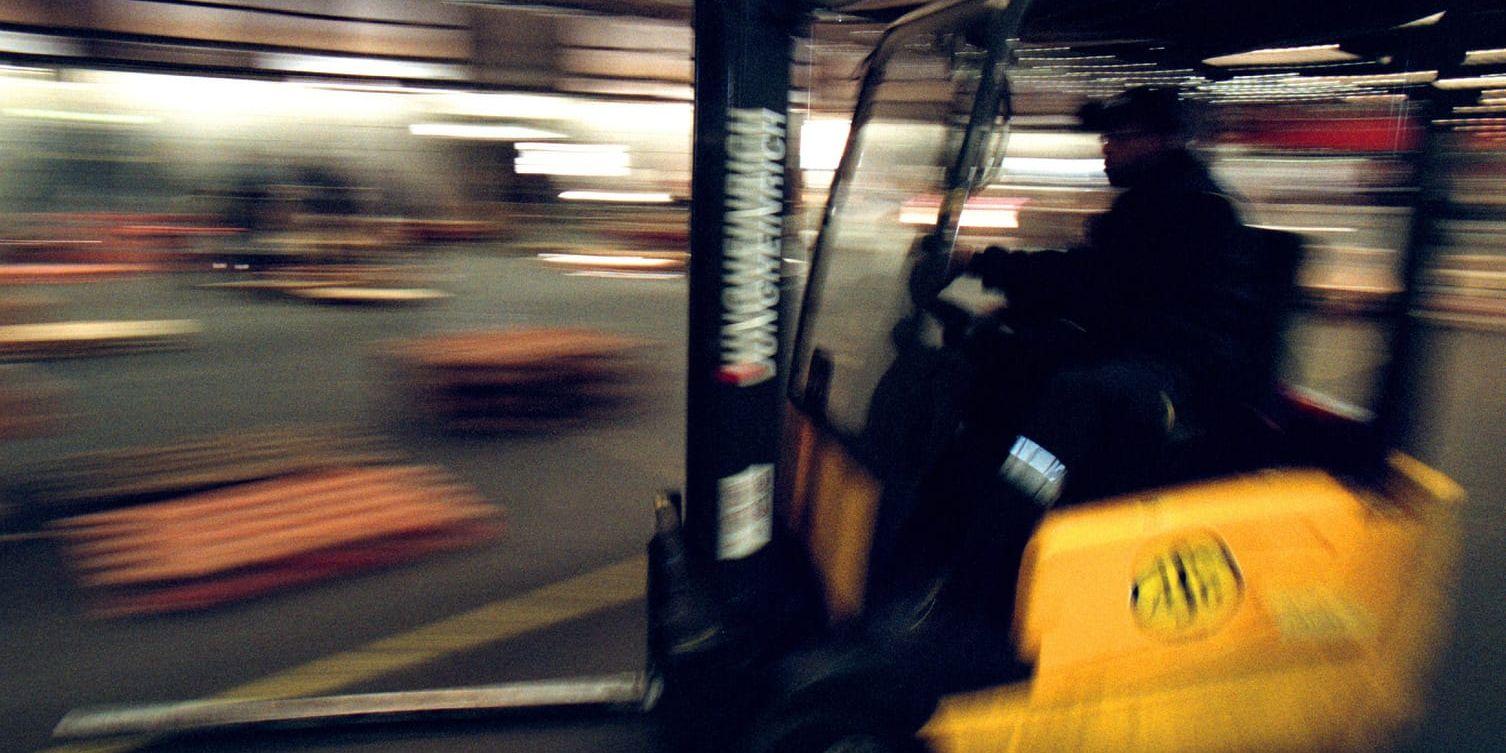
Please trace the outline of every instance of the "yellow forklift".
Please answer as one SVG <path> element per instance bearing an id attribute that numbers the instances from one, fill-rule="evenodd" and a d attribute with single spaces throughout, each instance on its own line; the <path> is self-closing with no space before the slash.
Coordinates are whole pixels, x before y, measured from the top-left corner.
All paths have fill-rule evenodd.
<path id="1" fill-rule="evenodd" d="M 1236 421 L 1175 436 L 1156 485 L 1046 513 L 1033 530 L 1016 571 L 1006 558 L 984 558 L 998 573 L 958 573 L 980 561 L 958 556 L 976 520 L 929 494 L 959 448 L 954 438 L 969 406 L 959 397 L 990 337 L 1017 336 L 1028 322 L 915 293 L 910 274 L 929 254 L 947 257 L 989 208 L 985 187 L 1007 175 L 1013 87 L 1033 68 L 1091 98 L 1095 82 L 1168 84 L 1220 73 L 1201 61 L 1254 50 L 1356 47 L 1385 62 L 1341 83 L 1394 87 L 1367 91 L 1407 102 L 1396 114 L 1399 131 L 1431 122 L 1448 91 L 1426 84 L 1461 64 L 1471 8 L 1463 3 L 1377 3 L 1339 8 L 1319 3 L 1103 2 L 1096 0 L 962 0 L 913 8 L 890 24 L 868 60 L 845 154 L 837 168 L 812 258 L 783 396 L 780 454 L 767 479 L 757 457 L 719 443 L 760 440 L 737 431 L 737 402 L 699 416 L 694 382 L 685 528 L 690 580 L 708 563 L 713 620 L 692 620 L 651 637 L 651 653 L 666 681 L 663 705 L 678 724 L 727 729 L 753 751 L 1374 751 L 1396 740 L 1422 714 L 1424 681 L 1446 625 L 1458 486 L 1395 448 L 1406 423 L 1417 353 L 1411 324 L 1414 295 L 1443 200 L 1436 128 L 1417 140 L 1409 157 L 1416 187 L 1409 239 L 1399 256 L 1403 289 L 1385 302 L 1389 352 L 1373 414 L 1360 417 L 1279 389 Z M 701 389 L 735 392 L 746 378 L 771 378 L 746 351 L 744 303 L 759 301 L 744 255 L 773 243 L 758 199 L 778 197 L 772 156 L 780 152 L 777 108 L 713 100 L 698 89 L 700 106 L 733 114 L 723 152 L 697 144 L 697 200 L 692 232 L 703 285 L 692 289 L 692 347 L 719 348 L 721 369 Z M 1279 230 L 1251 229 L 1262 267 L 1264 327 L 1277 362 L 1302 242 Z M 950 618 L 939 592 L 960 577 L 997 588 L 968 591 L 970 617 Z M 723 30 L 711 44 L 705 18 L 698 19 L 698 59 L 726 49 L 753 55 Z M 652 615 L 705 614 L 708 607 L 665 609 L 667 588 L 650 589 Z M 724 464 L 697 479 L 697 447 Z M 814 613 L 819 638 L 787 627 Z M 771 521 L 754 489 L 774 485 Z M 719 633 L 728 659 L 705 662 Z M 712 93 L 747 94 L 736 79 Z M 885 3 L 856 3 L 848 8 L 881 12 Z M 725 160 L 725 176 L 707 168 L 708 159 Z M 698 322 L 721 335 L 696 340 Z M 749 557 L 749 541 L 768 544 Z"/>
<path id="2" fill-rule="evenodd" d="M 1400 292 L 1385 299 L 1390 355 L 1373 415 L 1363 419 L 1281 392 L 1223 432 L 1186 432 L 1153 486 L 1043 514 L 1017 561 L 990 573 L 957 554 L 970 520 L 928 496 L 929 480 L 946 466 L 981 339 L 1006 336 L 1022 323 L 955 298 L 912 295 L 911 270 L 929 255 L 950 258 L 973 198 L 1007 165 L 1013 78 L 1029 58 L 1088 48 L 1146 76 L 1222 55 L 1357 40 L 1400 48 L 1366 84 L 1406 95 L 1409 122 L 1429 123 L 1446 90 L 1416 85 L 1413 68 L 1441 75 L 1460 61 L 1470 5 L 1446 0 L 1387 0 L 1363 4 L 1189 0 L 943 0 L 927 5 L 879 0 L 828 4 L 891 21 L 867 62 L 849 137 L 806 273 L 783 257 L 790 197 L 789 52 L 814 8 L 799 2 L 696 0 L 696 111 L 691 229 L 689 384 L 685 489 L 656 501 L 658 530 L 649 546 L 649 668 L 637 676 L 320 700 L 201 702 L 70 715 L 67 735 L 94 735 L 570 707 L 654 713 L 670 741 L 688 750 L 802 753 L 809 751 L 1377 751 L 1404 732 L 1424 710 L 1423 686 L 1446 624 L 1460 489 L 1446 477 L 1398 451 L 1418 359 L 1411 313 L 1443 194 L 1438 133 L 1431 127 L 1410 155 L 1416 182 Z M 1261 231 L 1268 267 L 1268 331 L 1277 348 L 1300 248 L 1289 235 Z M 937 595 L 962 574 L 994 588 L 969 592 L 986 619 L 953 618 Z M 1110 66 L 1066 70 L 1061 82 L 1090 82 Z"/>

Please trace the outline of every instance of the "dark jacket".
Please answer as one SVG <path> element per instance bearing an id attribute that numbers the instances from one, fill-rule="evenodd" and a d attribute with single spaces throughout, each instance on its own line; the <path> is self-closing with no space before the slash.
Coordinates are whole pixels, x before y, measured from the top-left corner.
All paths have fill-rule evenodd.
<path id="1" fill-rule="evenodd" d="M 1134 177 L 1128 187 L 1090 227 L 1087 247 L 1063 252 L 1015 252 L 993 247 L 973 258 L 972 268 L 986 286 L 1005 291 L 1012 308 L 1063 316 L 1087 330 L 1096 353 L 1106 357 L 1149 358 L 1173 369 L 1185 381 L 1190 395 L 1253 400 L 1264 386 L 1256 376 L 1270 357 L 1249 324 L 1250 307 L 1260 305 L 1248 275 L 1250 237 L 1233 205 L 1195 156 L 1177 151 Z"/>

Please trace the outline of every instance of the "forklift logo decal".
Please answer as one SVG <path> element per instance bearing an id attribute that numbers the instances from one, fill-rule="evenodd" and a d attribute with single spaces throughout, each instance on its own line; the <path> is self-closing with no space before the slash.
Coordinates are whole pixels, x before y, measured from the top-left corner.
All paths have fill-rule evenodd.
<path id="1" fill-rule="evenodd" d="M 719 382 L 744 387 L 760 383 L 775 376 L 775 359 L 778 347 L 777 323 L 779 296 L 779 267 L 781 256 L 781 211 L 783 207 L 783 165 L 786 154 L 786 116 L 764 108 L 733 108 L 729 112 L 722 282 Z"/>
<path id="2" fill-rule="evenodd" d="M 1201 638 L 1211 634 L 1223 626 L 1235 613 L 1243 594 L 1242 577 L 1229 550 L 1218 537 L 1209 531 L 1165 539 L 1148 547 L 1136 561 L 1130 602 L 1137 624 L 1146 631 L 1157 637 L 1170 640 Z"/>

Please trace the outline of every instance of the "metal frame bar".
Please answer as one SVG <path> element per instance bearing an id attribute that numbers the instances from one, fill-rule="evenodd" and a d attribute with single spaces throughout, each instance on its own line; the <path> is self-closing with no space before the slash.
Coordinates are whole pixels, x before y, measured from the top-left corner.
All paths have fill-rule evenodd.
<path id="1" fill-rule="evenodd" d="M 226 700 L 215 699 L 133 706 L 87 708 L 69 711 L 52 731 L 55 738 L 89 738 L 116 735 L 196 732 L 248 728 L 346 724 L 387 721 L 403 721 L 509 713 L 591 709 L 637 713 L 652 707 L 658 691 L 642 672 L 599 676 L 522 682 L 472 687 L 282 699 Z"/>
<path id="2" fill-rule="evenodd" d="M 688 555 L 719 584 L 730 623 L 745 623 L 755 636 L 774 589 L 769 581 L 767 546 L 776 534 L 773 493 L 782 404 L 779 386 L 786 359 L 781 331 L 787 305 L 781 293 L 784 228 L 791 198 L 785 181 L 792 36 L 801 15 L 798 2 L 783 0 L 696 0 L 694 7 L 695 98 L 690 244 L 685 498 L 682 519 Z"/>
<path id="3" fill-rule="evenodd" d="M 993 0 L 974 0 L 915 12 L 891 26 L 867 62 L 847 142 L 836 170 L 809 261 L 809 276 L 801 306 L 787 398 L 818 419 L 825 414 L 819 407 L 806 404 L 804 382 L 806 364 L 799 361 L 809 341 L 811 324 L 819 314 L 821 289 L 827 266 L 824 251 L 830 240 L 830 229 L 837 207 L 843 204 L 860 156 L 862 128 L 872 117 L 874 88 L 880 84 L 882 67 L 894 53 L 897 41 L 914 26 L 946 13 L 966 13 L 983 6 L 995 5 L 996 15 L 986 21 L 990 26 L 990 46 L 964 139 L 948 164 L 942 203 L 935 232 L 943 234 L 947 251 L 955 240 L 960 212 L 978 171 L 968 169 L 970 162 L 975 161 L 980 132 L 998 110 L 1000 97 L 1008 96 L 1002 65 L 1010 54 L 1008 41 L 1016 35 L 1033 0 L 1015 0 L 1006 4 Z"/>
<path id="4" fill-rule="evenodd" d="M 1392 322 L 1387 345 L 1389 359 L 1382 371 L 1375 410 L 1373 447 L 1370 454 L 1368 470 L 1379 479 L 1387 476 L 1389 448 L 1405 447 L 1416 422 L 1415 388 L 1422 370 L 1422 328 L 1416 310 L 1420 297 L 1420 287 L 1436 250 L 1438 228 L 1449 204 L 1446 169 L 1442 162 L 1446 148 L 1444 129 L 1431 121 L 1448 111 L 1448 93 L 1430 85 L 1411 100 L 1418 104 L 1416 116 L 1423 129 L 1422 139 L 1410 156 L 1417 191 L 1413 194 L 1411 221 L 1401 255 L 1401 291 L 1388 310 Z M 1421 36 L 1425 44 L 1418 66 L 1444 72 L 1457 67 L 1464 57 L 1464 48 L 1460 40 L 1465 14 L 1451 12 Z"/>

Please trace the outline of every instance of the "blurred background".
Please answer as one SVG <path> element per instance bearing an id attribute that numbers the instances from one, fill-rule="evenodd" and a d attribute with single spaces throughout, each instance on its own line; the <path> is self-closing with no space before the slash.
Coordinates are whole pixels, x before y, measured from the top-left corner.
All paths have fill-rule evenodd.
<path id="1" fill-rule="evenodd" d="M 650 530 L 649 500 L 682 478 L 692 68 L 689 1 L 563 0 L 535 5 L 393 0 L 76 0 L 0 0 L 0 718 L 0 750 L 44 750 L 53 723 L 74 706 L 203 696 L 638 555 Z M 1375 317 L 1396 294 L 1418 178 L 1412 155 L 1429 118 L 1442 122 L 1444 203 L 1419 304 L 1429 346 L 1413 450 L 1468 487 L 1466 566 L 1434 715 L 1417 750 L 1506 750 L 1498 718 L 1505 637 L 1501 449 L 1506 440 L 1506 48 L 1506 34 L 1465 61 L 1478 75 L 1447 85 L 1434 71 L 1326 46 L 1181 65 L 1135 49 L 1026 48 L 1012 77 L 1017 113 L 988 183 L 963 212 L 961 244 L 1060 249 L 1081 241 L 1086 221 L 1112 201 L 1095 135 L 1077 132 L 1072 114 L 1085 101 L 1145 82 L 1181 85 L 1201 113 L 1198 144 L 1256 224 L 1301 232 L 1310 252 L 1301 274 L 1305 305 L 1291 336 L 1290 380 L 1362 411 L 1372 407 L 1385 341 Z M 873 116 L 888 162 L 858 169 L 871 203 L 854 208 L 846 240 L 895 265 L 938 209 L 936 137 L 924 114 L 968 94 L 922 58 L 893 67 Z M 792 108 L 798 139 L 796 210 L 785 251 L 798 279 L 848 132 L 863 62 L 884 26 L 866 18 L 824 12 L 797 46 Z M 588 615 L 512 641 L 481 642 L 424 665 L 330 687 L 346 690 L 400 689 L 635 668 L 641 663 L 642 605 L 630 587 Z M 651 749 L 649 733 L 626 723 L 543 730 L 295 738 L 293 745 L 376 750 L 478 749 L 502 743 L 541 750 Z M 1463 92 L 1446 112 L 1420 113 L 1405 95 L 1431 85 Z M 243 750 L 290 744 L 230 739 L 201 744 Z"/>

